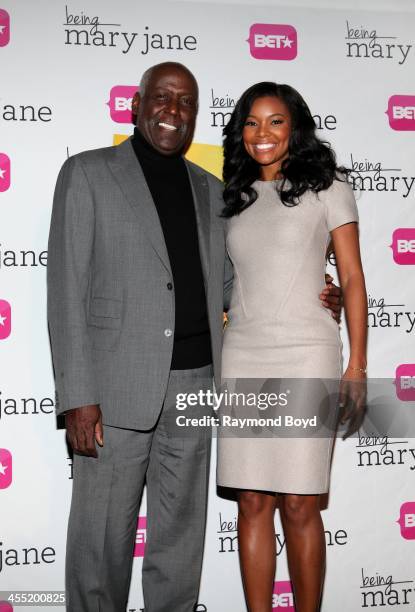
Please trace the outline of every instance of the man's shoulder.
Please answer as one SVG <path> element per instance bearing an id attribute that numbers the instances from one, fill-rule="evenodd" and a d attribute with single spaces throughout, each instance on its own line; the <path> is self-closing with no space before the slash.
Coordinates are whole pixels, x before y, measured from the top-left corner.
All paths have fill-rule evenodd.
<path id="1" fill-rule="evenodd" d="M 209 198 L 212 206 L 216 209 L 221 212 L 223 205 L 223 183 L 215 175 L 198 165 L 186 159 L 186 162 L 196 176 L 199 176 L 201 181 L 206 182 L 209 188 Z"/>
<path id="2" fill-rule="evenodd" d="M 216 212 L 219 217 L 223 210 L 224 203 L 223 202 L 223 192 L 224 186 L 222 182 L 213 174 L 201 167 L 186 159 L 186 162 L 193 172 L 193 174 L 199 176 L 201 181 L 208 185 L 209 193 L 209 200 L 212 210 Z"/>
<path id="3" fill-rule="evenodd" d="M 221 180 L 220 180 L 213 174 L 202 167 L 187 159 L 186 158 L 186 162 L 191 169 L 198 175 L 199 175 L 201 179 L 206 178 L 210 184 L 220 189 L 223 189 L 223 184 Z"/>
<path id="4" fill-rule="evenodd" d="M 82 151 L 73 155 L 68 158 L 68 162 L 70 159 L 74 164 L 79 163 L 84 166 L 89 166 L 94 165 L 103 161 L 113 158 L 119 144 L 112 146 L 104 147 Z"/>

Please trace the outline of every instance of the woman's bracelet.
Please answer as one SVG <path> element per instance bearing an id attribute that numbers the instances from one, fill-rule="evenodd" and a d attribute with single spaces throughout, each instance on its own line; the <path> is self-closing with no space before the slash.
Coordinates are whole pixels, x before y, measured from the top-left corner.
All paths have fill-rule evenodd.
<path id="1" fill-rule="evenodd" d="M 348 369 L 355 370 L 353 371 L 358 371 L 362 373 L 367 373 L 367 368 L 358 368 L 350 366 L 348 366 Z"/>

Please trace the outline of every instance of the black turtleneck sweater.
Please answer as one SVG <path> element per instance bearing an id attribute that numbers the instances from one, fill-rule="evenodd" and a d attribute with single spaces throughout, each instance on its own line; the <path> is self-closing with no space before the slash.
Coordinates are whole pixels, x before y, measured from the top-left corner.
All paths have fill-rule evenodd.
<path id="1" fill-rule="evenodd" d="M 135 127 L 132 143 L 157 210 L 164 236 L 173 276 L 173 286 L 175 301 L 175 319 L 174 342 L 171 369 L 193 369 L 209 364 L 212 360 L 210 335 L 207 312 L 206 298 L 201 264 L 194 202 L 188 173 L 182 156 L 165 156 L 156 151 Z"/>

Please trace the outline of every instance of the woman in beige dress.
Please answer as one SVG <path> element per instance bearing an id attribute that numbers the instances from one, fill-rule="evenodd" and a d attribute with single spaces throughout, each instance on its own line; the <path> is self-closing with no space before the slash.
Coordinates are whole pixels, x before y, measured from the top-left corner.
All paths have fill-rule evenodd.
<path id="1" fill-rule="evenodd" d="M 343 388 L 351 395 L 351 386 L 359 410 L 364 402 L 364 391 L 355 391 L 366 375 L 367 301 L 359 248 L 357 209 L 352 189 L 347 181 L 347 170 L 337 167 L 334 153 L 327 144 L 317 139 L 315 125 L 308 107 L 298 92 L 289 86 L 266 82 L 253 85 L 241 97 L 224 132 L 224 196 L 227 221 L 227 249 L 234 267 L 233 292 L 224 339 L 222 379 L 341 379 Z M 218 439 L 218 485 L 237 489 L 240 563 L 249 612 L 270 612 L 276 555 L 274 525 L 276 494 L 286 542 L 288 562 L 297 612 L 315 612 L 319 609 L 325 565 L 325 541 L 320 509 L 320 495 L 328 491 L 332 438 L 254 438 L 220 435 Z M 334 248 L 343 295 L 350 342 L 349 363 L 343 372 L 340 334 L 337 323 L 319 301 L 318 296 L 324 287 L 325 257 L 330 240 Z"/>

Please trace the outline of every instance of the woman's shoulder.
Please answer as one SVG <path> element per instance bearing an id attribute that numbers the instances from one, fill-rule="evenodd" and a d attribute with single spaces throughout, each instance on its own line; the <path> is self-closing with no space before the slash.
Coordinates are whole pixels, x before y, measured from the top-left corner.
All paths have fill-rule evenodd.
<path id="1" fill-rule="evenodd" d="M 330 231 L 335 228 L 346 223 L 358 221 L 358 211 L 352 185 L 347 181 L 347 177 L 343 174 L 338 173 L 330 186 L 326 190 L 320 191 L 317 195 L 319 200 L 324 207 L 327 223 Z"/>
<path id="2" fill-rule="evenodd" d="M 319 197 L 324 200 L 331 199 L 329 200 L 334 200 L 337 198 L 354 197 L 354 193 L 351 184 L 349 183 L 345 174 L 337 172 L 335 176 L 331 185 L 326 189 L 318 192 Z"/>

